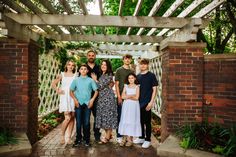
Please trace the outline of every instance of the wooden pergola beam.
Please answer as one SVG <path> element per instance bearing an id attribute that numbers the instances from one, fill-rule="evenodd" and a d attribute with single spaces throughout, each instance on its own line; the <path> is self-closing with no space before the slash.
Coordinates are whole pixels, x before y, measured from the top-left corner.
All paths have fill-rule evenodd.
<path id="1" fill-rule="evenodd" d="M 141 16 L 137 17 L 131 16 L 125 16 L 121 17 L 117 16 L 111 16 L 89 15 L 69 15 L 47 14 L 26 14 L 28 13 L 23 14 L 7 13 L 5 15 L 10 18 L 11 18 L 17 22 L 24 25 L 60 25 L 65 26 L 69 25 L 76 26 L 108 26 L 129 27 L 137 27 L 158 28 L 181 28 L 187 24 L 192 20 L 191 18 L 187 18 L 167 17 L 149 17 Z"/>
<path id="2" fill-rule="evenodd" d="M 103 0 L 100 0 L 98 1 L 99 5 L 99 9 L 102 17 L 104 15 L 103 8 L 102 3 L 103 5 Z M 104 26 L 103 28 L 102 26 L 102 31 L 105 36 L 106 33 Z"/>
<path id="3" fill-rule="evenodd" d="M 141 45 L 143 46 L 137 45 L 123 45 L 107 44 L 100 44 L 98 47 L 99 49 L 104 50 L 108 50 L 117 51 L 121 50 L 134 51 L 148 51 L 150 50 L 155 51 L 157 50 L 157 46 L 153 46 Z"/>
<path id="4" fill-rule="evenodd" d="M 21 40 L 29 41 L 30 39 L 36 41 L 39 39 L 40 35 L 34 32 L 28 28 L 22 25 L 21 25 L 13 20 L 7 17 L 4 17 L 4 21 L 7 29 L 6 35 L 5 33 L 4 35 L 16 38 L 16 39 Z"/>
<path id="5" fill-rule="evenodd" d="M 84 15 L 88 15 L 88 12 L 86 7 L 84 3 L 84 0 L 78 0 L 78 2 L 82 10 Z M 90 26 L 90 27 L 92 34 L 95 34 L 94 30 L 92 26 Z"/>
<path id="6" fill-rule="evenodd" d="M 135 10 L 133 16 L 137 16 L 139 12 L 139 11 L 141 8 L 143 0 L 138 0 L 137 4 L 135 8 Z M 129 35 L 131 31 L 132 27 L 129 27 L 127 31 L 126 35 Z"/>
<path id="7" fill-rule="evenodd" d="M 33 11 L 34 13 L 39 14 L 43 14 L 43 13 L 38 7 L 34 5 L 31 1 L 19 0 L 19 1 Z M 53 30 L 54 29 L 59 33 L 63 33 L 63 31 L 58 27 L 56 27 L 52 26 Z M 47 27 L 44 27 L 42 28 L 46 30 L 46 33 L 48 31 Z"/>
<path id="8" fill-rule="evenodd" d="M 71 34 L 52 34 L 54 35 L 49 35 L 46 37 L 54 39 L 58 41 L 86 41 L 103 42 L 132 42 L 153 43 L 158 43 L 163 39 L 162 37 L 150 36 L 146 36 L 128 35 L 103 35 L 99 34 L 93 35 L 89 35 Z"/>
<path id="9" fill-rule="evenodd" d="M 149 17 L 154 16 L 161 6 L 163 4 L 164 0 L 157 0 L 153 7 L 149 13 L 148 15 Z M 144 29 L 145 28 L 140 28 L 137 34 L 137 35 L 141 35 L 143 33 Z"/>
<path id="10" fill-rule="evenodd" d="M 203 17 L 217 7 L 226 1 L 227 0 L 215 0 L 213 1 L 209 4 L 203 8 L 196 14 L 192 17 L 195 18 Z"/>
<path id="11" fill-rule="evenodd" d="M 73 14 L 73 12 L 70 7 L 66 0 L 59 0 L 59 1 L 65 10 L 68 14 Z M 81 26 L 76 27 L 78 28 L 81 34 L 85 34 L 85 33 Z"/>
<path id="12" fill-rule="evenodd" d="M 161 41 L 160 44 L 160 50 L 164 49 L 168 44 L 168 42 L 191 42 L 196 41 L 197 37 L 197 33 L 199 29 L 200 25 L 202 25 L 202 20 L 200 19 L 195 19 L 195 20 L 185 26 L 179 30 L 178 29 L 175 33 Z"/>

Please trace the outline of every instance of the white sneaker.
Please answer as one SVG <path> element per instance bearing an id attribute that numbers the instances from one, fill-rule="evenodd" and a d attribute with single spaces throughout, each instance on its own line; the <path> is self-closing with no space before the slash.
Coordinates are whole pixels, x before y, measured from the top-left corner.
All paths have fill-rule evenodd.
<path id="1" fill-rule="evenodd" d="M 121 143 L 122 139 L 122 137 L 117 137 L 116 141 L 118 142 L 116 143 Z"/>
<path id="2" fill-rule="evenodd" d="M 133 140 L 133 143 L 136 144 L 141 144 L 145 142 L 145 140 L 143 139 L 137 138 Z"/>
<path id="3" fill-rule="evenodd" d="M 142 144 L 142 148 L 149 148 L 151 146 L 151 142 L 150 141 L 146 141 Z"/>

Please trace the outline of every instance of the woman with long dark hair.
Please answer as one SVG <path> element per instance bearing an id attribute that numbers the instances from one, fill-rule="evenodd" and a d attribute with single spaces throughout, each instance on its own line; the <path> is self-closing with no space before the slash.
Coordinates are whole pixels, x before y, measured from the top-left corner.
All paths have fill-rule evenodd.
<path id="1" fill-rule="evenodd" d="M 118 124 L 117 119 L 117 111 L 115 95 L 113 90 L 111 86 L 111 84 L 115 84 L 113 82 L 113 75 L 112 68 L 111 64 L 109 60 L 103 60 L 101 64 L 101 75 L 98 81 L 95 74 L 91 74 L 91 77 L 96 81 L 98 86 L 99 92 L 97 107 L 97 111 L 96 122 L 95 127 L 104 129 L 106 133 L 105 137 L 101 139 L 101 143 L 107 143 L 112 137 L 112 129 L 117 129 Z"/>

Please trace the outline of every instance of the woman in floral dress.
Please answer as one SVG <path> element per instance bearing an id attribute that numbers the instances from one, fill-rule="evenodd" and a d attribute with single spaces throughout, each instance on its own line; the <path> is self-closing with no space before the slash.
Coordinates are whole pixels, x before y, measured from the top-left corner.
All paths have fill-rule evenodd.
<path id="1" fill-rule="evenodd" d="M 112 129 L 117 129 L 118 124 L 117 117 L 117 112 L 116 101 L 114 92 L 112 88 L 113 82 L 113 74 L 111 64 L 108 60 L 103 60 L 101 64 L 101 70 L 102 74 L 99 79 L 100 80 L 97 80 L 97 76 L 95 74 L 91 74 L 91 76 L 97 83 L 99 89 L 99 93 L 97 107 L 97 111 L 96 122 L 95 127 L 104 129 L 106 133 L 105 137 L 101 139 L 101 143 L 107 143 L 112 137 L 111 138 L 112 133 Z"/>

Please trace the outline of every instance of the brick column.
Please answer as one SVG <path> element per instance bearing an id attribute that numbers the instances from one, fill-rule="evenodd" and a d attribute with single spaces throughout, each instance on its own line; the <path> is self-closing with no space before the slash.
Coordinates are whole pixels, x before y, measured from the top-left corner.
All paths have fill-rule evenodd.
<path id="1" fill-rule="evenodd" d="M 38 119 L 37 120 L 38 101 L 38 45 L 31 41 L 29 42 L 23 42 L 17 41 L 13 39 L 1 39 L 0 44 L 0 68 L 1 66 L 0 75 L 0 126 L 11 129 L 15 132 L 26 132 L 31 143 L 37 142 L 37 133 Z"/>
<path id="2" fill-rule="evenodd" d="M 162 142 L 170 133 L 176 130 L 177 126 L 189 123 L 197 122 L 202 120 L 202 113 L 203 91 L 203 60 L 204 62 L 203 53 L 203 49 L 206 45 L 202 43 L 181 43 L 175 42 L 173 43 L 169 43 L 167 47 L 163 49 L 162 62 L 163 73 L 162 77 L 163 91 L 163 103 L 161 123 L 162 127 Z"/>

